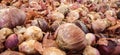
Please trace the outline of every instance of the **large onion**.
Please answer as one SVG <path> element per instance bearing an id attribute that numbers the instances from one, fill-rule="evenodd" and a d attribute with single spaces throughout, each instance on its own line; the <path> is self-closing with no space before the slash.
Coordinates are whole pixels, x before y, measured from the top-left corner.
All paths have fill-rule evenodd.
<path id="1" fill-rule="evenodd" d="M 10 7 L 8 8 L 0 9 L 0 28 L 7 27 L 12 28 L 16 26 L 18 26 L 24 24 L 24 23 L 26 16 L 25 12 L 23 12 L 23 11 L 18 9 L 14 7 Z"/>
<path id="2" fill-rule="evenodd" d="M 60 25 L 56 31 L 55 36 L 56 38 L 57 36 L 56 40 L 59 46 L 64 49 L 75 50 L 80 50 L 84 49 L 87 43 L 86 42 L 85 38 L 85 34 L 79 27 L 74 24 L 70 23 L 66 23 L 61 25 Z"/>

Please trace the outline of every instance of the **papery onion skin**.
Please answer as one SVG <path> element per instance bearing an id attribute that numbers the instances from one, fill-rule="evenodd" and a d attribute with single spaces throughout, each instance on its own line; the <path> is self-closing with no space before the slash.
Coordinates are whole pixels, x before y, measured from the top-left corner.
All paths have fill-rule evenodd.
<path id="1" fill-rule="evenodd" d="M 11 28 L 13 28 L 20 25 L 23 25 L 25 20 L 26 16 L 25 12 L 24 12 L 21 10 L 17 8 L 13 7 L 9 7 L 9 8 L 0 9 L 0 28 L 6 27 Z"/>
<path id="2" fill-rule="evenodd" d="M 79 27 L 74 24 L 70 23 L 67 23 L 60 25 L 56 31 L 55 35 L 56 39 L 57 42 L 60 48 L 64 49 L 73 50 L 77 50 L 75 51 L 80 50 L 84 49 L 87 43 L 86 44 L 85 34 Z"/>

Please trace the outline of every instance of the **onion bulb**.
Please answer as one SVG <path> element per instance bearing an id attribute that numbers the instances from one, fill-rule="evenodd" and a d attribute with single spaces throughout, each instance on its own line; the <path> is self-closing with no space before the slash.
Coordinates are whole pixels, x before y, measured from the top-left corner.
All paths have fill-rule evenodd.
<path id="1" fill-rule="evenodd" d="M 43 35 L 42 31 L 39 27 L 35 26 L 31 26 L 27 28 L 24 34 L 26 41 L 28 39 L 41 40 L 42 40 Z"/>
<path id="2" fill-rule="evenodd" d="M 61 25 L 57 28 L 55 35 L 56 39 L 57 44 L 58 42 L 59 47 L 63 49 L 74 50 L 80 50 L 84 49 L 87 43 L 86 44 L 85 34 L 79 27 L 74 24 L 70 23 L 66 23 Z"/>
<path id="3" fill-rule="evenodd" d="M 8 8 L 0 9 L 0 28 L 6 27 L 13 28 L 20 25 L 23 25 L 26 17 L 25 11 L 24 13 L 23 11 L 18 9 L 14 7 L 10 7 Z"/>
<path id="4" fill-rule="evenodd" d="M 67 54 L 63 51 L 57 48 L 53 47 L 48 47 L 50 48 L 46 48 L 43 52 L 43 55 L 65 55 Z"/>
<path id="5" fill-rule="evenodd" d="M 95 48 L 90 46 L 89 44 L 87 47 L 86 45 L 85 51 L 84 49 L 83 55 L 100 55 L 99 51 Z"/>

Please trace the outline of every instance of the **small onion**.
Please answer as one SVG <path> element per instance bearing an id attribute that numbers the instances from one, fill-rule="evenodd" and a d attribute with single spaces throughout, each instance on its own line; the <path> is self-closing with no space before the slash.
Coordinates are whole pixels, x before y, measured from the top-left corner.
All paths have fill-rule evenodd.
<path id="1" fill-rule="evenodd" d="M 33 20 L 31 24 L 34 26 L 40 27 L 42 30 L 43 31 L 47 32 L 45 31 L 47 31 L 49 27 L 48 24 L 45 19 L 36 19 L 34 20 Z"/>
<path id="2" fill-rule="evenodd" d="M 14 7 L 11 7 L 9 8 L 0 9 L 0 28 L 6 27 L 13 28 L 16 26 L 23 25 L 26 17 L 25 11 L 24 13 L 23 11 L 18 9 Z"/>
<path id="3" fill-rule="evenodd" d="M 56 40 L 60 48 L 61 47 L 62 49 L 75 50 L 80 50 L 84 49 L 87 43 L 86 44 L 85 34 L 79 27 L 74 24 L 70 23 L 66 23 L 61 25 L 57 28 L 55 35 L 56 38 L 57 36 L 57 39 Z"/>
<path id="4" fill-rule="evenodd" d="M 66 55 L 66 53 L 57 48 L 53 47 L 48 47 L 50 48 L 46 48 L 43 52 L 43 55 Z"/>
<path id="5" fill-rule="evenodd" d="M 64 14 L 63 14 L 59 12 L 53 12 L 47 15 L 52 21 L 60 20 L 61 22 L 64 18 Z"/>
<path id="6" fill-rule="evenodd" d="M 34 45 L 36 41 L 37 40 L 28 40 L 24 42 L 19 45 L 19 51 L 22 52 L 26 53 L 27 54 L 35 54 L 36 52 L 35 47 L 34 49 Z"/>
<path id="7" fill-rule="evenodd" d="M 76 25 L 82 29 L 85 33 L 88 33 L 89 31 L 86 25 L 82 22 L 78 20 L 77 20 L 72 23 L 76 23 L 74 24 Z"/>
<path id="8" fill-rule="evenodd" d="M 62 3 L 57 9 L 57 11 L 65 15 L 66 14 L 67 14 L 69 10 L 68 5 L 66 5 Z"/>
<path id="9" fill-rule="evenodd" d="M 92 27 L 95 33 L 103 32 L 109 25 L 108 20 L 102 19 L 98 19 L 92 22 Z"/>
<path id="10" fill-rule="evenodd" d="M 53 23 L 50 27 L 51 30 L 54 31 L 62 24 L 62 21 L 56 21 L 58 20 L 54 21 Z"/>
<path id="11" fill-rule="evenodd" d="M 18 37 L 16 34 L 12 34 L 6 39 L 5 44 L 6 48 L 12 48 L 16 47 L 19 42 Z"/>
<path id="12" fill-rule="evenodd" d="M 99 51 L 95 48 L 88 45 L 89 46 L 85 46 L 87 47 L 84 49 L 83 55 L 100 55 Z"/>
<path id="13" fill-rule="evenodd" d="M 13 33 L 13 31 L 11 29 L 7 28 L 2 28 L 0 31 L 0 42 L 4 42 L 5 41 L 7 36 Z"/>
<path id="14" fill-rule="evenodd" d="M 91 33 L 87 33 L 85 37 L 86 37 L 88 45 L 92 45 L 95 44 L 96 39 L 95 35 Z"/>
<path id="15" fill-rule="evenodd" d="M 28 27 L 24 34 L 26 41 L 28 39 L 41 40 L 42 40 L 43 36 L 42 30 L 38 27 L 36 26 L 31 26 L 29 27 Z"/>
<path id="16" fill-rule="evenodd" d="M 72 22 L 76 20 L 80 17 L 79 15 L 79 11 L 77 10 L 73 10 L 69 12 L 67 16 L 68 17 L 66 17 L 68 22 Z"/>
<path id="17" fill-rule="evenodd" d="M 19 52 L 13 51 L 6 51 L 0 54 L 1 55 L 26 55 L 24 54 Z"/>

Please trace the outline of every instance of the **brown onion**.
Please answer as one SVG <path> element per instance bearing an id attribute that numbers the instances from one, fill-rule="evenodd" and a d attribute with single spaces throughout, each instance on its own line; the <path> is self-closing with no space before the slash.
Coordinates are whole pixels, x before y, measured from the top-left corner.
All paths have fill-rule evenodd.
<path id="1" fill-rule="evenodd" d="M 67 20 L 67 22 L 73 22 L 79 18 L 80 16 L 79 15 L 79 11 L 77 10 L 71 10 L 68 14 L 66 18 Z"/>
<path id="2" fill-rule="evenodd" d="M 9 8 L 0 9 L 0 28 L 7 27 L 12 28 L 16 26 L 18 26 L 24 24 L 24 23 L 26 16 L 25 12 L 23 12 L 23 11 L 18 9 L 18 8 L 13 7 L 9 7 Z"/>
<path id="3" fill-rule="evenodd" d="M 62 3 L 57 9 L 57 11 L 65 15 L 66 14 L 68 13 L 69 9 L 68 10 L 68 5 L 66 5 Z"/>
<path id="4" fill-rule="evenodd" d="M 55 38 L 56 37 L 58 38 L 56 40 L 59 46 L 60 47 L 64 49 L 75 50 L 80 50 L 84 49 L 87 43 L 86 44 L 85 34 L 79 27 L 74 24 L 70 23 L 67 23 L 60 25 L 57 29 L 55 34 Z"/>
<path id="5" fill-rule="evenodd" d="M 53 12 L 47 15 L 49 19 L 50 18 L 52 21 L 60 20 L 61 22 L 64 18 L 64 14 L 63 14 L 59 12 Z"/>
<path id="6" fill-rule="evenodd" d="M 50 48 L 46 48 L 43 52 L 43 55 L 66 55 L 66 53 L 57 48 L 53 47 L 48 47 Z"/>

